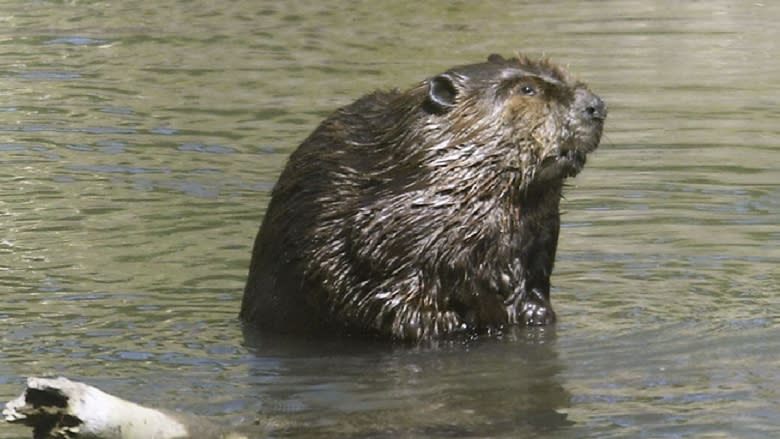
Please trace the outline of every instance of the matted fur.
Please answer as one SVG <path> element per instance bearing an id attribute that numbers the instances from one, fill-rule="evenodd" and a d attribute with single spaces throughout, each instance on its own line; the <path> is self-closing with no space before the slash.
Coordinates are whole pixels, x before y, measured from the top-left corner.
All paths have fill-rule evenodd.
<path id="1" fill-rule="evenodd" d="M 417 340 L 465 332 L 496 332 L 508 324 L 542 325 L 556 320 L 548 296 L 559 231 L 559 204 L 564 179 L 577 174 L 585 163 L 586 154 L 598 146 L 606 113 L 606 105 L 583 84 L 574 80 L 548 60 L 534 61 L 524 57 L 505 59 L 493 54 L 488 62 L 452 68 L 405 91 L 396 90 L 369 94 L 329 116 L 292 154 L 277 184 L 256 240 L 240 316 L 258 327 L 285 332 L 335 331 Z"/>

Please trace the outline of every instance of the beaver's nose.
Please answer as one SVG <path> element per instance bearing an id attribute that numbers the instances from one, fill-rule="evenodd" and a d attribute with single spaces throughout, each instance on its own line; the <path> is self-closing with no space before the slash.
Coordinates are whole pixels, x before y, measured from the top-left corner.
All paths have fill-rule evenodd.
<path id="1" fill-rule="evenodd" d="M 592 119 L 597 120 L 605 120 L 607 113 L 607 108 L 605 102 L 601 98 L 596 95 L 591 94 L 590 96 L 586 98 L 585 106 L 584 111 L 586 115 Z"/>

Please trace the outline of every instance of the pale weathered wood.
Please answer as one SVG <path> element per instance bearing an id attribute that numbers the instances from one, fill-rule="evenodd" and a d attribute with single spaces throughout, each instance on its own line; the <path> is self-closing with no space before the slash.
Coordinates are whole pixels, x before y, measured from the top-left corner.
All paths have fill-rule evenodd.
<path id="1" fill-rule="evenodd" d="M 19 397 L 7 403 L 2 413 L 7 422 L 24 424 L 33 428 L 33 438 L 38 439 L 75 439 L 79 438 L 102 439 L 157 439 L 198 438 L 247 439 L 243 435 L 225 432 L 220 428 L 201 418 L 145 407 L 108 394 L 94 387 L 60 377 L 55 379 L 30 377 L 27 381 L 27 387 Z"/>

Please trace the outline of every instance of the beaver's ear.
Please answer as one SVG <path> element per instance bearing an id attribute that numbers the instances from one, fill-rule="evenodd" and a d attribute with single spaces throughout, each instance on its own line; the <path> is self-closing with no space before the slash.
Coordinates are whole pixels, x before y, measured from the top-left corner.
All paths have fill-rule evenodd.
<path id="1" fill-rule="evenodd" d="M 454 105 L 456 97 L 459 92 L 458 78 L 449 73 L 445 73 L 437 76 L 429 80 L 428 98 L 426 102 L 426 108 L 430 111 L 434 113 L 440 114 L 448 112 Z"/>

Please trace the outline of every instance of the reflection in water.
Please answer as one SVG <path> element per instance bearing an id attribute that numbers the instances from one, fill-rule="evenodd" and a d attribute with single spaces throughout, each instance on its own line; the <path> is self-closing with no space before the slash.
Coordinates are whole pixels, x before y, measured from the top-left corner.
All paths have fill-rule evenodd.
<path id="1" fill-rule="evenodd" d="M 562 410 L 569 406 L 571 396 L 565 389 L 561 375 L 563 367 L 557 355 L 555 330 L 550 329 L 516 329 L 498 339 L 440 342 L 433 346 L 419 347 L 379 345 L 372 340 L 323 338 L 306 340 L 299 338 L 258 332 L 247 326 L 244 330 L 244 342 L 256 356 L 249 364 L 250 379 L 257 390 L 256 396 L 261 402 L 259 417 L 262 425 L 274 435 L 297 437 L 301 435 L 328 437 L 536 437 L 541 431 L 550 432 L 571 426 L 572 422 Z"/>

